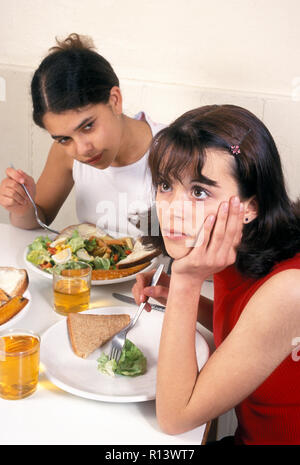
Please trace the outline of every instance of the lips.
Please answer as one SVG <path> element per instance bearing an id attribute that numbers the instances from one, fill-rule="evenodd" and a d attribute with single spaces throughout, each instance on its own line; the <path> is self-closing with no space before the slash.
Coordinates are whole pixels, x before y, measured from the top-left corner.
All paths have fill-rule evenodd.
<path id="1" fill-rule="evenodd" d="M 89 164 L 93 164 L 98 162 L 102 157 L 102 153 L 98 154 L 91 158 L 86 161 L 85 163 Z"/>
<path id="2" fill-rule="evenodd" d="M 175 240 L 179 240 L 186 239 L 190 236 L 188 236 L 182 232 L 171 230 L 163 230 L 163 236 L 169 238 L 167 239 Z"/>

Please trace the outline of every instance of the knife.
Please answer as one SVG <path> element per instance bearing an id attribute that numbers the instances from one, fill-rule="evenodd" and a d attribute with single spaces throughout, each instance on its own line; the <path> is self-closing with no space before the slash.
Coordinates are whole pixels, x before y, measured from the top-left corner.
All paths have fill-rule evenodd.
<path id="1" fill-rule="evenodd" d="M 122 294 L 116 293 L 112 293 L 112 296 L 117 299 L 123 302 L 125 302 L 133 305 L 137 305 L 134 299 L 133 298 Z M 161 312 L 165 312 L 165 307 L 160 305 L 154 304 L 150 304 L 152 310 L 156 310 Z"/>

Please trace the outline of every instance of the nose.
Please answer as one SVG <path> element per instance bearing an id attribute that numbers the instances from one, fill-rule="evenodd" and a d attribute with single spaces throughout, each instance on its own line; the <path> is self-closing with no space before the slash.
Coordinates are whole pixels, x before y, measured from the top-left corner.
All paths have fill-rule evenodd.
<path id="1" fill-rule="evenodd" d="M 185 203 L 189 200 L 187 195 L 184 189 L 181 186 L 177 188 L 174 188 L 168 200 L 169 200 L 169 207 L 175 217 L 182 217 Z"/>
<path id="2" fill-rule="evenodd" d="M 168 194 L 167 198 L 160 199 L 157 203 L 156 208 L 157 206 L 158 215 L 161 219 L 164 228 L 169 229 L 174 229 L 178 231 L 182 231 L 182 225 L 184 216 L 185 208 L 185 204 L 188 198 L 183 188 L 179 187 L 180 188 L 176 187 Z"/>
<path id="3" fill-rule="evenodd" d="M 76 148 L 77 156 L 81 157 L 88 156 L 93 150 L 93 145 L 88 139 L 84 137 L 80 137 L 76 142 Z"/>

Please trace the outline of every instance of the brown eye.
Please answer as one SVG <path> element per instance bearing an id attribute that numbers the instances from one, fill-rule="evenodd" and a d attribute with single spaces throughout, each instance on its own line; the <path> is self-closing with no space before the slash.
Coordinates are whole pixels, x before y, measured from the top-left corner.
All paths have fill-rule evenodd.
<path id="1" fill-rule="evenodd" d="M 208 196 L 208 195 L 207 191 L 200 186 L 194 186 L 192 189 L 192 194 L 195 198 L 199 200 L 203 200 L 207 198 Z"/>
<path id="2" fill-rule="evenodd" d="M 89 123 L 85 126 L 84 125 L 83 131 L 90 131 L 88 130 L 92 129 L 93 125 L 94 125 L 94 121 Z"/>
<path id="3" fill-rule="evenodd" d="M 58 143 L 63 145 L 67 144 L 67 143 L 70 139 L 69 137 L 66 137 L 62 138 L 56 141 L 58 142 Z"/>
<path id="4" fill-rule="evenodd" d="M 170 189 L 170 187 L 168 183 L 164 182 L 162 182 L 159 187 L 160 187 L 160 192 L 168 192 Z"/>

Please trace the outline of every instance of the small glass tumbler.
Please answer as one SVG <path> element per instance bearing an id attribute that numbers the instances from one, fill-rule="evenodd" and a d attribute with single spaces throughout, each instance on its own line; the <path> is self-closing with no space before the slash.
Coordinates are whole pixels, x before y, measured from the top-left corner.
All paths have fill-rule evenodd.
<path id="1" fill-rule="evenodd" d="M 53 285 L 54 307 L 55 311 L 60 314 L 65 316 L 71 313 L 77 313 L 89 309 L 92 270 L 91 266 L 84 262 L 80 261 L 69 261 L 64 264 L 56 265 L 53 270 Z"/>
<path id="2" fill-rule="evenodd" d="M 0 397 L 9 400 L 15 400 L 24 398 L 34 393 L 38 385 L 40 352 L 40 337 L 36 334 L 30 331 L 24 330 L 12 329 L 0 334 Z"/>

